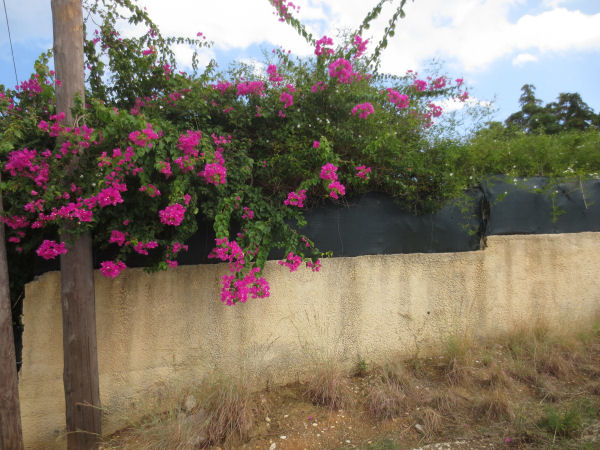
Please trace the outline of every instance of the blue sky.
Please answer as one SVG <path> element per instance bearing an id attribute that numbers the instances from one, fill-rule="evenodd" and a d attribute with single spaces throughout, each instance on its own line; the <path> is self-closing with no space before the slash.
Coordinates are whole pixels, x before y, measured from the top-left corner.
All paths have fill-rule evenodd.
<path id="1" fill-rule="evenodd" d="M 493 100 L 496 108 L 495 120 L 503 120 L 517 109 L 521 86 L 526 83 L 535 84 L 538 98 L 545 102 L 554 101 L 560 92 L 579 92 L 586 103 L 600 113 L 600 0 L 416 0 L 406 5 L 406 17 L 400 24 L 383 57 L 382 70 L 401 75 L 409 69 L 423 72 L 434 58 L 442 62 L 444 71 L 453 78 L 464 77 L 472 97 L 483 102 Z M 216 44 L 202 54 L 204 63 L 214 58 L 225 68 L 229 61 L 240 59 L 247 61 L 262 60 L 261 48 L 268 51 L 281 45 L 299 55 L 310 55 L 313 50 L 288 26 L 277 21 L 267 0 L 139 0 L 165 34 L 193 36 L 200 31 Z M 37 56 L 53 44 L 50 0 L 5 0 L 15 54 L 18 77 L 20 81 L 28 77 Z M 335 39 L 340 29 L 355 29 L 377 0 L 295 0 L 301 8 L 298 16 L 317 37 L 327 35 Z M 0 19 L 0 83 L 14 87 L 15 79 L 5 18 Z M 381 20 L 373 25 L 364 37 L 376 42 L 386 23 Z M 190 51 L 182 47 L 176 50 L 181 67 L 189 63 Z M 124 28 L 123 33 L 134 32 Z"/>

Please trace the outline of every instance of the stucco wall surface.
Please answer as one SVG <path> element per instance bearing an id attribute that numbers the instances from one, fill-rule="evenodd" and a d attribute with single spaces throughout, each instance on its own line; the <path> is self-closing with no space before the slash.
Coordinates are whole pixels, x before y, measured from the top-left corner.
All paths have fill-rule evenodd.
<path id="1" fill-rule="evenodd" d="M 257 375 L 261 380 L 282 383 L 296 379 L 316 359 L 329 357 L 352 365 L 359 355 L 371 362 L 382 362 L 390 357 L 429 353 L 441 347 L 451 335 L 464 333 L 483 338 L 540 322 L 557 328 L 575 327 L 600 313 L 600 267 L 596 262 L 600 249 L 600 233 L 487 237 L 487 248 L 476 252 L 371 256 L 326 259 L 320 274 L 302 269 L 293 273 L 273 262 L 268 262 L 265 273 L 271 285 L 271 297 L 228 308 L 219 302 L 220 278 L 228 269 L 225 265 L 186 266 L 150 275 L 138 269 L 128 269 L 113 281 L 96 274 L 96 300 L 101 400 L 105 409 L 104 432 L 111 432 L 123 425 L 121 412 L 131 413 L 134 396 L 158 382 L 193 382 L 216 371 L 220 373 Z M 24 343 L 20 390 L 23 429 L 27 448 L 64 448 L 64 403 L 62 383 L 62 329 L 60 299 L 60 274 L 52 271 L 27 285 L 24 307 Z"/>

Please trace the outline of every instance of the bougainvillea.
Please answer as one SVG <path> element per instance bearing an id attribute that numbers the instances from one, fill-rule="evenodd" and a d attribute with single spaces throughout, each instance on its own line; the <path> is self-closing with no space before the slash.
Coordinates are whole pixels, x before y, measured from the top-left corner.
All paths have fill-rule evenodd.
<path id="1" fill-rule="evenodd" d="M 11 243 L 20 245 L 43 228 L 48 234 L 68 223 L 73 234 L 92 229 L 97 244 L 114 256 L 100 264 L 101 273 L 113 279 L 125 269 L 128 255 L 146 255 L 152 268 L 176 267 L 178 255 L 188 248 L 184 243 L 197 229 L 198 215 L 211 222 L 217 239 L 210 257 L 229 264 L 230 272 L 222 277 L 221 300 L 228 304 L 269 296 L 270 289 L 261 271 L 272 249 L 281 248 L 288 257 L 279 263 L 296 271 L 303 261 L 312 271 L 320 271 L 322 254 L 301 231 L 305 207 L 375 188 L 410 201 L 438 201 L 448 196 L 448 182 L 430 174 L 428 163 L 444 164 L 443 158 L 430 158 L 429 126 L 441 113 L 441 99 L 468 97 L 462 83 L 440 75 L 422 81 L 413 71 L 402 77 L 379 77 L 373 57 L 369 56 L 363 27 L 338 41 L 325 36 L 315 42 L 294 16 L 300 7 L 286 0 L 272 0 L 278 19 L 290 24 L 315 48 L 314 57 L 295 60 L 287 50 L 276 49 L 263 74 L 243 65 L 230 72 L 217 72 L 209 66 L 203 74 L 178 72 L 170 45 L 177 41 L 163 38 L 141 8 L 127 4 L 137 22 L 147 26 L 148 32 L 137 38 L 121 37 L 115 29 L 119 15 L 103 13 L 95 0 L 89 0 L 88 7 L 103 20 L 101 28 L 91 32 L 85 46 L 88 90 L 85 105 L 79 105 L 77 113 L 87 124 L 67 128 L 62 115 L 54 115 L 53 91 L 58 82 L 41 59 L 36 74 L 15 91 L 0 91 L 0 127 L 10 140 L 3 153 L 3 177 L 12 192 L 4 218 Z M 65 243 L 47 240 L 36 248 L 40 257 L 53 258 L 66 252 Z M 199 48 L 208 45 L 201 34 L 197 40 L 182 40 Z M 78 161 L 76 173 L 69 172 L 75 157 Z M 376 56 L 382 47 L 380 42 L 372 52 Z M 379 14 L 375 10 L 366 23 Z"/>

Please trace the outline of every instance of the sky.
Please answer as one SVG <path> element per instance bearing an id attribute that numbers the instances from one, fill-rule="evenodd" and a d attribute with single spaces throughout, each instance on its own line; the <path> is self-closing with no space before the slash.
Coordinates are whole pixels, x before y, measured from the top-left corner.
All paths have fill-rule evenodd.
<path id="1" fill-rule="evenodd" d="M 495 110 L 492 119 L 502 121 L 519 109 L 520 87 L 527 83 L 535 85 L 537 97 L 545 103 L 554 101 L 560 92 L 578 92 L 595 113 L 600 111 L 600 0 L 408 0 L 405 9 L 406 17 L 400 21 L 382 57 L 381 71 L 401 75 L 410 69 L 422 73 L 436 61 L 440 64 L 443 72 L 453 78 L 464 78 L 473 101 L 492 102 Z M 215 43 L 212 48 L 203 50 L 201 60 L 204 64 L 214 58 L 222 69 L 235 60 L 264 62 L 263 54 L 281 46 L 299 56 L 310 56 L 314 50 L 286 24 L 278 21 L 268 0 L 138 0 L 165 35 L 195 36 L 199 31 Z M 6 6 L 19 82 L 28 78 L 38 55 L 52 46 L 52 20 L 49 0 L 3 0 Z M 316 38 L 326 35 L 335 40 L 341 30 L 355 30 L 378 0 L 295 0 L 300 9 L 296 15 Z M 13 87 L 16 83 L 5 16 L 0 17 L 0 84 Z M 387 5 L 380 17 L 363 36 L 373 42 L 378 41 L 392 12 L 391 7 Z M 175 49 L 181 69 L 190 65 L 191 50 L 182 47 Z M 123 34 L 134 32 L 123 28 Z"/>

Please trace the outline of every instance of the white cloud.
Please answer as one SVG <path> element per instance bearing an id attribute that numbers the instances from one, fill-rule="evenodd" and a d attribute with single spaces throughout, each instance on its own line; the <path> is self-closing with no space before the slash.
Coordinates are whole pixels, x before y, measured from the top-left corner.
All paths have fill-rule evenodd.
<path id="1" fill-rule="evenodd" d="M 466 101 L 462 101 L 458 99 L 451 98 L 440 101 L 434 103 L 442 107 L 442 109 L 445 113 L 462 110 L 466 107 L 472 107 L 477 106 L 485 108 L 489 108 L 492 107 L 492 102 L 479 99 L 475 97 L 469 97 Z"/>
<path id="2" fill-rule="evenodd" d="M 538 57 L 534 55 L 527 53 L 520 53 L 512 60 L 512 64 L 517 66 L 521 66 L 529 62 L 536 62 L 538 61 Z"/>
<path id="3" fill-rule="evenodd" d="M 486 1 L 466 0 L 456 0 L 449 2 L 442 0 L 410 3 L 404 23 L 399 26 L 401 30 L 389 50 L 395 53 L 396 59 L 388 58 L 385 62 L 384 68 L 394 72 L 406 69 L 406 65 L 400 61 L 422 61 L 436 56 L 456 61 L 467 71 L 484 69 L 497 60 L 515 53 L 536 52 L 544 53 L 548 52 L 586 50 L 600 50 L 600 14 L 586 15 L 578 11 L 570 11 L 564 8 L 556 8 L 534 15 L 524 15 L 512 24 L 509 18 L 510 8 L 524 2 L 513 0 L 490 0 Z M 435 17 L 445 17 L 446 26 L 435 26 Z"/>
<path id="4" fill-rule="evenodd" d="M 521 55 L 536 55 L 539 59 L 546 53 L 585 50 L 600 51 L 600 2 L 596 15 L 568 9 L 573 2 L 569 0 L 543 0 L 539 3 L 528 0 L 426 0 L 406 3 L 406 18 L 399 21 L 395 37 L 391 39 L 382 59 L 382 70 L 402 75 L 408 69 L 420 69 L 425 62 L 437 57 L 455 64 L 460 71 L 473 71 L 485 69 L 497 60 L 509 57 L 515 64 L 534 61 Z M 165 35 L 180 35 L 194 38 L 199 30 L 215 43 L 214 50 L 202 50 L 206 62 L 218 51 L 242 52 L 256 43 L 268 50 L 283 45 L 297 55 L 310 55 L 313 50 L 291 27 L 278 21 L 268 0 L 223 0 L 215 2 L 192 0 L 139 0 Z M 317 38 L 325 34 L 335 38 L 339 30 L 356 29 L 374 4 L 376 0 L 296 0 L 301 7 L 298 17 Z M 6 0 L 14 41 L 44 39 L 46 44 L 51 43 L 52 36 L 50 7 L 48 0 L 27 0 L 27 8 L 23 8 L 18 0 Z M 371 47 L 381 36 L 393 9 L 390 4 L 386 4 L 380 18 L 374 21 L 363 37 L 371 39 Z M 190 65 L 190 52 L 177 48 L 176 52 L 179 61 L 185 66 Z M 517 20 L 511 15 L 516 11 L 534 11 L 530 3 L 535 3 L 536 13 L 524 14 Z M 0 36 L 0 46 L 7 40 L 4 36 Z"/>
<path id="5" fill-rule="evenodd" d="M 266 71 L 266 65 L 262 62 L 256 59 L 252 58 L 242 58 L 244 59 L 240 59 L 240 62 L 247 65 L 251 67 L 254 74 L 258 76 L 265 75 Z"/>

